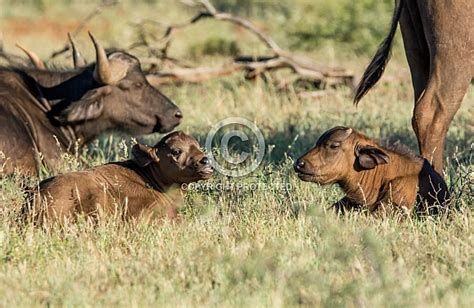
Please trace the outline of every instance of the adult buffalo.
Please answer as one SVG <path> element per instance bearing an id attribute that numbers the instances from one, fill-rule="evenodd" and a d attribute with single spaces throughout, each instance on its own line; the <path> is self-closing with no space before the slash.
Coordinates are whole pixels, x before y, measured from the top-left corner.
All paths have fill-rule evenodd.
<path id="1" fill-rule="evenodd" d="M 389 58 L 391 44 L 399 21 L 400 23 L 406 55 L 410 68 L 414 91 L 415 105 L 412 123 L 418 142 L 421 154 L 432 163 L 436 171 L 442 174 L 443 170 L 443 155 L 446 136 L 450 123 L 460 106 L 474 74 L 474 0 L 438 0 L 434 1 L 418 0 L 400 0 L 395 9 L 390 32 L 381 45 L 367 68 L 357 89 L 354 102 L 357 104 L 360 100 L 380 78 L 383 73 Z"/>
<path id="2" fill-rule="evenodd" d="M 28 174 L 38 174 L 40 168 L 43 164 L 53 169 L 57 166 L 60 151 L 58 144 L 63 151 L 68 150 L 77 142 L 80 146 L 105 131 L 115 130 L 135 135 L 147 134 L 155 132 L 165 133 L 171 130 L 180 123 L 182 116 L 181 112 L 175 104 L 148 83 L 137 58 L 125 52 L 114 52 L 107 55 L 97 40 L 90 34 L 96 53 L 96 63 L 82 68 L 66 71 L 50 71 L 39 69 L 0 68 L 0 175 L 11 174 L 16 168 Z"/>

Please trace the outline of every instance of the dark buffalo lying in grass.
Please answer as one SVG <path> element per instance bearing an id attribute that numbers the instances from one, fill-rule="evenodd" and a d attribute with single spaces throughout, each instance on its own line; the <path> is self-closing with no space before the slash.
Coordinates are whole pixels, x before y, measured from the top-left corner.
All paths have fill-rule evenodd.
<path id="1" fill-rule="evenodd" d="M 437 0 L 433 1 L 419 0 L 400 0 L 395 10 L 390 32 L 388 36 L 384 41 L 366 70 L 356 92 L 355 100 L 356 104 L 381 77 L 389 58 L 391 44 L 399 21 L 400 23 L 407 58 L 411 72 L 414 91 L 415 105 L 412 123 L 418 141 L 421 154 L 432 163 L 436 171 L 442 174 L 443 170 L 443 157 L 446 135 L 451 122 L 460 105 L 474 75 L 474 0 Z"/>
<path id="2" fill-rule="evenodd" d="M 180 123 L 183 115 L 175 104 L 148 83 L 137 58 L 125 52 L 114 52 L 107 55 L 104 50 L 91 34 L 96 52 L 96 63 L 82 68 L 66 71 L 51 71 L 40 69 L 0 68 L 0 153 L 0 175 L 11 174 L 16 168 L 27 174 L 37 174 L 42 165 L 54 169 L 57 165 L 60 152 L 70 150 L 76 143 L 82 145 L 103 132 L 114 130 L 136 135 L 158 132 L 162 133 L 170 131 Z"/>

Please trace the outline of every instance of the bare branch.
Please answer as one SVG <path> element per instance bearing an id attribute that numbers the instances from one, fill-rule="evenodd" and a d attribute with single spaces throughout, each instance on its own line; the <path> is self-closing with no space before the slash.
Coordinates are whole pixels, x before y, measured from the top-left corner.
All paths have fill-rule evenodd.
<path id="1" fill-rule="evenodd" d="M 316 64 L 310 59 L 294 55 L 283 49 L 268 35 L 259 29 L 248 20 L 227 13 L 219 12 L 209 0 L 182 0 L 181 2 L 189 6 L 202 9 L 187 22 L 170 25 L 165 25 L 156 21 L 145 20 L 135 25 L 139 30 L 140 41 L 135 43 L 129 48 L 146 47 L 151 58 L 142 60 L 142 63 L 152 63 L 154 68 L 161 65 L 160 70 L 147 76 L 153 85 L 159 85 L 180 82 L 199 82 L 232 74 L 239 71 L 246 71 L 246 78 L 254 78 L 263 73 L 283 68 L 289 69 L 298 76 L 295 80 L 306 80 L 310 83 L 318 86 L 323 89 L 341 84 L 353 87 L 353 73 L 345 69 L 324 67 Z M 173 37 L 178 31 L 195 24 L 205 18 L 209 18 L 234 24 L 250 32 L 272 51 L 273 55 L 260 57 L 243 56 L 237 57 L 232 62 L 220 67 L 192 67 L 188 64 L 183 68 L 182 61 L 169 56 L 169 50 Z M 145 23 L 164 28 L 164 34 L 160 37 L 146 31 Z M 161 43 L 162 47 L 152 47 L 154 43 Z M 168 64 L 172 68 L 164 68 Z"/>
<path id="2" fill-rule="evenodd" d="M 230 64 L 225 66 L 212 68 L 213 67 L 185 68 L 177 68 L 169 70 L 164 70 L 160 71 L 156 74 L 151 74 L 147 75 L 147 79 L 153 86 L 157 86 L 167 84 L 171 84 L 183 82 L 197 83 L 215 78 L 229 75 L 241 69 L 240 65 L 233 63 Z"/>
<path id="3" fill-rule="evenodd" d="M 261 41 L 277 55 L 282 55 L 287 53 L 283 51 L 273 39 L 258 29 L 249 21 L 245 19 L 231 15 L 231 14 L 219 12 L 216 9 L 208 0 L 197 0 L 205 9 L 207 14 L 207 17 L 211 17 L 217 20 L 225 21 L 233 23 L 242 27 L 248 30 L 258 37 Z"/>

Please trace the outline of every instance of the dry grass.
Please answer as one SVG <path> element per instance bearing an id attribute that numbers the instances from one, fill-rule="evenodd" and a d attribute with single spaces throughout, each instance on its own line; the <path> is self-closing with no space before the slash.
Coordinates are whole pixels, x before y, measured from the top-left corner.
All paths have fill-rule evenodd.
<path id="1" fill-rule="evenodd" d="M 16 177 L 0 180 L 0 306 L 74 306 L 111 305 L 224 306 L 380 306 L 474 306 L 473 170 L 472 157 L 474 105 L 474 91 L 470 90 L 450 129 L 447 150 L 447 178 L 457 195 L 457 209 L 448 217 L 421 219 L 415 217 L 401 222 L 393 218 L 382 220 L 356 213 L 340 218 L 325 209 L 342 195 L 336 187 L 321 187 L 299 181 L 292 173 L 292 159 L 311 146 L 322 131 L 340 124 L 352 126 L 383 142 L 399 140 L 416 150 L 416 142 L 410 123 L 412 93 L 408 81 L 377 87 L 357 109 L 351 105 L 349 91 L 341 89 L 331 96 L 318 100 L 299 99 L 292 93 L 282 93 L 263 83 L 252 83 L 233 77 L 194 86 L 170 87 L 161 89 L 183 109 L 185 120 L 180 128 L 198 137 L 202 144 L 211 126 L 225 117 L 238 116 L 253 120 L 264 134 L 268 147 L 264 163 L 255 173 L 245 178 L 229 179 L 218 175 L 210 183 L 233 183 L 260 184 L 260 189 L 198 190 L 188 191 L 182 212 L 183 220 L 180 224 L 166 223 L 161 225 L 127 224 L 108 218 L 93 228 L 85 222 L 61 230 L 56 228 L 44 230 L 21 226 L 15 221 L 23 200 L 21 184 L 34 185 L 38 180 Z M 127 158 L 130 137 L 100 137 L 82 155 L 91 165 Z M 18 39 L 29 41 L 43 56 L 57 48 L 57 44 L 46 45 L 25 34 Z M 340 58 L 333 56 L 341 64 L 360 70 L 367 62 L 367 58 Z M 65 155 L 63 171 L 81 169 L 77 157 Z M 404 62 L 396 59 L 390 66 L 389 75 L 407 71 Z M 314 52 L 313 57 L 321 59 L 326 55 L 325 49 Z M 141 138 L 151 144 L 159 135 Z M 8 8 L 14 18 L 19 8 Z M 142 6 L 129 17 L 146 11 Z M 178 15 L 175 10 L 162 18 Z M 58 14 L 55 9 L 44 16 Z M 100 36 L 113 43 L 103 32 Z M 114 14 L 106 13 L 105 20 Z"/>

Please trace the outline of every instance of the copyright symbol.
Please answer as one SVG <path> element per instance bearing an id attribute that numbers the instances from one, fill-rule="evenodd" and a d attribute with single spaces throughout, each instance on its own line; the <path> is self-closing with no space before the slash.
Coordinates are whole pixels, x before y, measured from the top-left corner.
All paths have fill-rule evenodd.
<path id="1" fill-rule="evenodd" d="M 255 124 L 246 119 L 238 117 L 231 117 L 223 120 L 217 123 L 212 127 L 207 136 L 205 146 L 211 163 L 215 170 L 227 176 L 237 177 L 246 175 L 253 171 L 259 166 L 263 159 L 265 151 L 265 141 L 261 132 Z M 215 154 L 213 150 L 217 148 L 219 153 Z"/>

